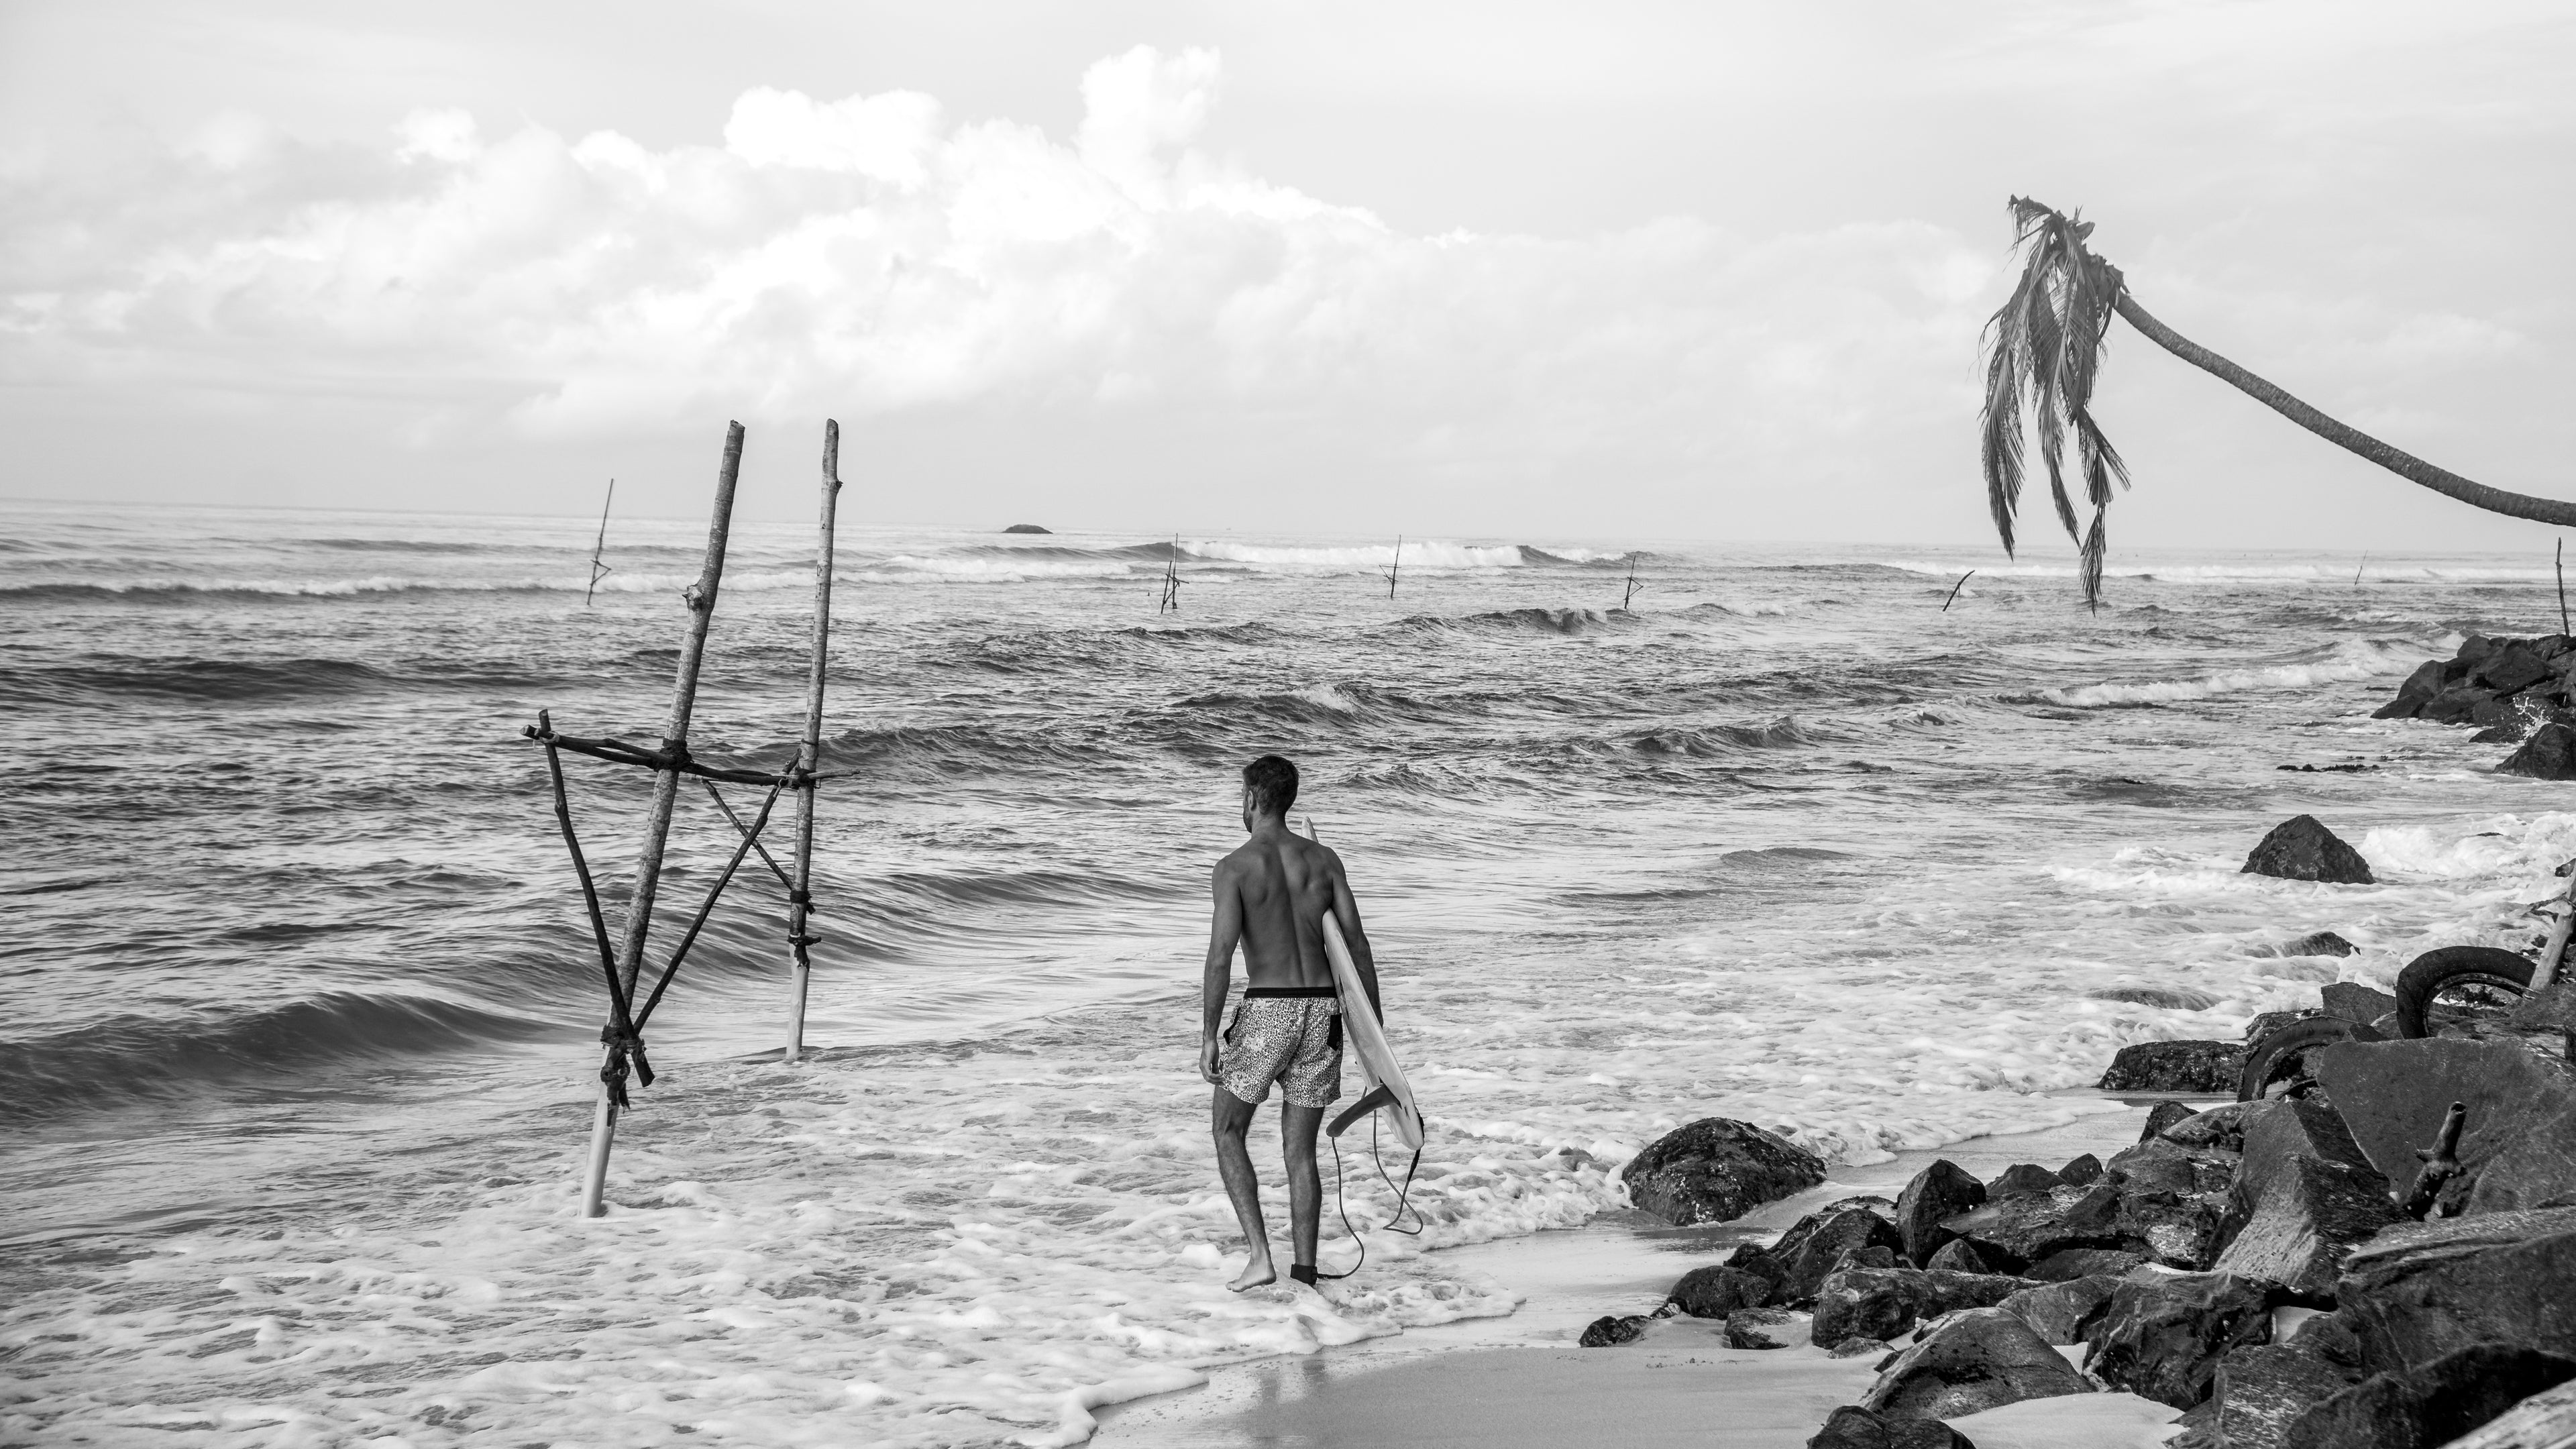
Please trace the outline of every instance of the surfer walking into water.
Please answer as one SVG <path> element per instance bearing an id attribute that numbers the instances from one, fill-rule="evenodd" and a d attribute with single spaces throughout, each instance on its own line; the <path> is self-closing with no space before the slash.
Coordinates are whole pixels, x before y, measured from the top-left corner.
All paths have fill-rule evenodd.
<path id="1" fill-rule="evenodd" d="M 1277 1275 L 1246 1138 L 1255 1111 L 1276 1082 L 1282 1091 L 1281 1127 L 1290 1198 L 1293 1280 L 1314 1284 L 1322 1195 L 1315 1147 L 1327 1107 L 1339 1094 L 1343 1047 L 1341 1008 L 1322 935 L 1323 917 L 1330 912 L 1339 927 L 1375 1018 L 1380 994 L 1373 957 L 1341 860 L 1333 851 L 1290 830 L 1285 819 L 1299 789 L 1296 767 L 1280 755 L 1263 755 L 1243 770 L 1242 820 L 1250 839 L 1216 864 L 1211 931 L 1204 973 L 1200 1074 L 1214 1086 L 1211 1124 L 1221 1177 L 1249 1247 L 1248 1262 L 1229 1287 L 1238 1292 L 1273 1282 Z M 1239 946 L 1246 964 L 1247 991 L 1229 1024 L 1225 1020 L 1232 961 Z"/>

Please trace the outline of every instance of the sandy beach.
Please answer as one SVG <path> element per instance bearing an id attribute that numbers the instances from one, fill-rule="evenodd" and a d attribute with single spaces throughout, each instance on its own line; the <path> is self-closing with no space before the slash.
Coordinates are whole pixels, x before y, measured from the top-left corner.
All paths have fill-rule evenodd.
<path id="1" fill-rule="evenodd" d="M 1442 1251 L 1447 1266 L 1487 1275 L 1523 1300 L 1509 1317 L 1466 1320 L 1304 1355 L 1213 1367 L 1204 1386 L 1102 1409 L 1095 1444 L 1107 1449 L 1318 1449 L 1367 1445 L 1552 1446 L 1614 1440 L 1624 1446 L 1721 1446 L 1725 1449 L 1800 1449 L 1835 1406 L 1856 1401 L 1875 1379 L 1876 1355 L 1837 1359 L 1818 1347 L 1749 1352 L 1728 1347 L 1721 1322 L 1678 1317 L 1657 1324 L 1640 1343 L 1599 1350 L 1574 1346 L 1584 1325 L 1600 1315 L 1652 1312 L 1678 1276 L 1745 1240 L 1769 1237 L 1823 1204 L 1864 1193 L 1892 1197 L 1929 1162 L 1946 1157 L 1982 1179 L 2022 1161 L 2054 1166 L 2088 1152 L 2105 1158 L 2136 1141 L 2147 1113 L 2142 1100 L 2105 1100 L 2103 1112 L 2048 1131 L 1970 1139 L 1947 1148 L 1834 1169 L 1825 1183 L 1727 1224 L 1678 1230 L 1631 1213 L 1605 1215 L 1579 1228 Z M 2084 1444 L 2099 1449 L 2160 1445 L 2176 1411 L 2123 1393 L 2027 1402 L 1958 1422 L 1982 1449 Z"/>

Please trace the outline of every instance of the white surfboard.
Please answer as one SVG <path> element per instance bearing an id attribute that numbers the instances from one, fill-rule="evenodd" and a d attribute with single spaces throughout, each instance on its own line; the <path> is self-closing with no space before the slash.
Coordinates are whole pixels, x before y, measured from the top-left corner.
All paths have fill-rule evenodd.
<path id="1" fill-rule="evenodd" d="M 1359 1063 L 1368 1090 L 1328 1124 L 1328 1135 L 1337 1137 L 1372 1110 L 1384 1112 L 1388 1126 L 1408 1150 L 1419 1151 L 1424 1141 L 1424 1121 L 1414 1096 L 1389 1045 L 1349 951 L 1335 915 L 1328 909 L 1321 919 L 1321 936 L 1333 973 L 1345 1039 Z M 1307 833 L 1319 840 L 1310 819 Z"/>
<path id="2" fill-rule="evenodd" d="M 1412 1092 L 1396 1060 L 1349 953 L 1336 917 L 1328 911 L 1321 921 L 1323 942 L 1333 969 L 1345 1036 L 1361 1067 L 1368 1091 L 1329 1123 L 1328 1134 L 1336 1137 L 1371 1110 L 1384 1111 L 1390 1128 L 1408 1150 L 1420 1150 L 1424 1140 L 1423 1118 Z"/>

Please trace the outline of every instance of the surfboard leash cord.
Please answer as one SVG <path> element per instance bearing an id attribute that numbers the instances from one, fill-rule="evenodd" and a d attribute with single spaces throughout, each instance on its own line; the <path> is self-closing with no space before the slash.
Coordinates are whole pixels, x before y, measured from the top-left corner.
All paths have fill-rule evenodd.
<path id="1" fill-rule="evenodd" d="M 1418 1209 L 1409 1204 L 1409 1190 L 1419 1166 L 1422 1149 L 1416 1148 L 1408 1165 L 1407 1174 L 1400 1188 L 1385 1170 L 1381 1154 L 1376 1113 L 1371 1113 L 1372 1161 L 1381 1179 L 1397 1196 L 1399 1205 L 1396 1214 L 1379 1229 L 1409 1236 L 1419 1236 L 1427 1226 Z M 1360 1255 L 1351 1269 L 1338 1273 L 1315 1273 L 1318 1279 L 1340 1280 L 1353 1276 L 1365 1265 L 1367 1250 L 1365 1241 L 1353 1227 L 1348 1216 L 1346 1197 L 1343 1190 L 1344 1167 L 1339 1154 L 1338 1137 L 1329 1137 L 1336 1163 L 1336 1195 L 1337 1209 L 1347 1235 L 1358 1245 Z M 1410 1230 L 1394 1227 L 1408 1209 L 1415 1215 L 1416 1226 Z"/>

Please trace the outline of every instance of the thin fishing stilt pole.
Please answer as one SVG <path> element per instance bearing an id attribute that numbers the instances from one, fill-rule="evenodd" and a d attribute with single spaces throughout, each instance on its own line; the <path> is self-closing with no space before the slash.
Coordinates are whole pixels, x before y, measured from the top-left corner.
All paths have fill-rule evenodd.
<path id="1" fill-rule="evenodd" d="M 1977 570 L 1972 568 L 1961 576 L 1945 599 L 1942 611 L 1947 612 L 1963 587 L 1965 583 Z"/>
<path id="2" fill-rule="evenodd" d="M 2569 627 L 2569 615 L 2564 578 L 2563 559 L 2563 536 L 2557 540 L 2555 564 L 2558 598 L 2562 621 L 2562 635 L 2576 632 Z"/>
<path id="3" fill-rule="evenodd" d="M 1390 600 L 1395 599 L 1397 582 L 1401 561 L 1402 536 L 1398 535 L 1395 546 L 1392 565 L 1386 575 L 1389 582 L 1389 591 L 1388 596 Z"/>
<path id="4" fill-rule="evenodd" d="M 1638 559 L 1641 551 L 1632 550 L 1628 556 L 1628 567 L 1625 590 L 1623 594 L 1622 611 L 1628 611 L 1633 603 L 1634 594 L 1643 586 L 1638 583 L 1635 572 Z"/>
<path id="5" fill-rule="evenodd" d="M 595 594 L 596 584 L 613 569 L 603 565 L 605 529 L 613 502 L 614 478 L 609 481 L 607 494 L 603 504 L 603 512 L 591 562 L 591 575 L 585 596 L 585 606 L 589 607 Z"/>
<path id="6" fill-rule="evenodd" d="M 712 512 L 706 553 L 700 578 L 682 594 L 689 612 L 675 680 L 674 700 L 666 725 L 651 799 L 617 961 L 622 996 L 631 1002 L 641 970 L 667 837 L 682 773 L 675 767 L 683 760 L 707 634 L 719 591 L 745 431 L 739 422 L 729 422 Z M 611 1084 L 604 1074 L 597 1099 L 593 1135 L 582 1182 L 582 1213 L 585 1218 L 602 1216 L 605 1175 L 618 1117 Z M 612 1043 L 610 1062 L 623 1047 Z M 621 1024 L 613 1019 L 610 1032 Z"/>
<path id="7" fill-rule="evenodd" d="M 791 990 L 783 1062 L 800 1060 L 811 966 L 809 946 L 818 939 L 808 932 L 816 789 L 813 772 L 818 765 L 826 686 L 834 560 L 839 430 L 837 420 L 826 420 L 822 457 L 816 572 L 816 603 L 812 622 L 806 714 L 795 767 L 796 813 L 792 875 L 789 895 L 788 936 L 791 954 Z"/>

